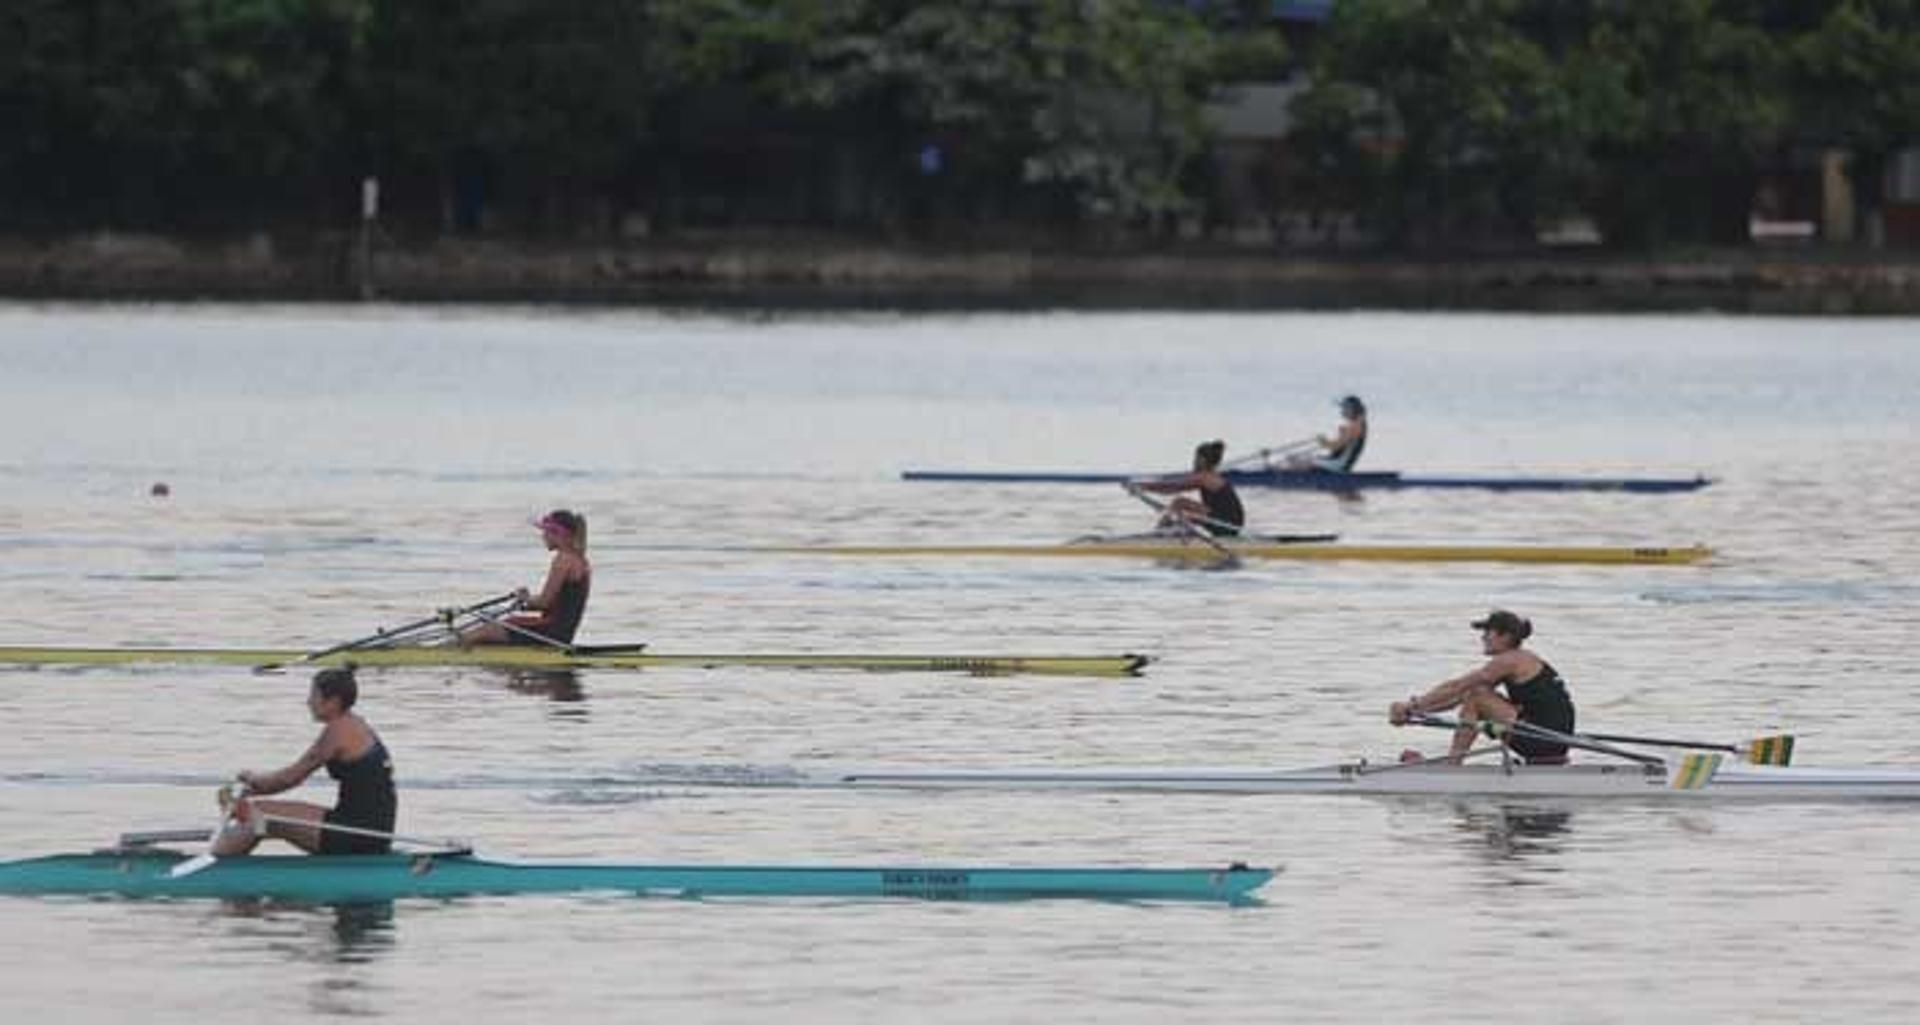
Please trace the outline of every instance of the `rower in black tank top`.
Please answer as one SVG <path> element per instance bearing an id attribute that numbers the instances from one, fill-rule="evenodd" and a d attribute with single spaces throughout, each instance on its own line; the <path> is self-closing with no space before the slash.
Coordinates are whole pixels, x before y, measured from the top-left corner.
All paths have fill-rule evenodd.
<path id="1" fill-rule="evenodd" d="M 1364 429 L 1346 445 L 1330 453 L 1319 462 L 1323 468 L 1340 472 L 1351 472 L 1366 447 L 1367 436 Z"/>
<path id="2" fill-rule="evenodd" d="M 1519 720 L 1561 733 L 1571 733 L 1575 730 L 1576 712 L 1564 681 L 1551 665 L 1542 660 L 1540 670 L 1530 680 L 1508 683 L 1506 689 L 1509 701 L 1515 706 Z M 1557 762 L 1565 759 L 1568 751 L 1566 745 L 1541 738 L 1514 734 L 1507 745 L 1529 762 Z"/>
<path id="3" fill-rule="evenodd" d="M 335 758 L 324 764 L 328 774 L 339 783 L 336 805 L 325 813 L 324 820 L 330 824 L 389 833 L 393 831 L 397 813 L 397 797 L 393 781 L 391 759 L 382 741 L 376 737 L 370 747 L 356 759 Z M 381 854 L 390 851 L 390 841 L 381 837 L 373 837 L 323 830 L 320 835 L 320 854 Z"/>
<path id="4" fill-rule="evenodd" d="M 582 620 L 590 592 L 591 579 L 590 575 L 567 579 L 561 584 L 552 609 L 545 611 L 538 619 L 523 623 L 521 627 L 563 645 L 572 643 Z M 508 643 L 523 645 L 541 645 L 542 641 L 514 631 L 508 638 Z"/>
<path id="5" fill-rule="evenodd" d="M 560 589 L 554 608 L 548 618 L 547 628 L 543 632 L 563 643 L 571 643 L 580 625 L 590 592 L 591 575 L 566 580 Z"/>
<path id="6" fill-rule="evenodd" d="M 1210 491 L 1201 488 L 1201 495 L 1209 522 L 1201 524 L 1214 536 L 1237 536 L 1245 522 L 1245 510 L 1231 482 L 1225 482 L 1220 488 Z"/>

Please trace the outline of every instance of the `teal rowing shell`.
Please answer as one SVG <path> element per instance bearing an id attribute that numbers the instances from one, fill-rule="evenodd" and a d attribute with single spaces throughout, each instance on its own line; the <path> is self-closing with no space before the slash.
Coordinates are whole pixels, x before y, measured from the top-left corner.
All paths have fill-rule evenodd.
<path id="1" fill-rule="evenodd" d="M 510 862 L 460 855 L 255 856 L 224 858 L 198 871 L 176 877 L 170 872 L 188 856 L 172 851 L 106 852 L 0 862 L 0 894 L 111 894 L 147 898 L 256 898 L 321 903 L 380 901 L 416 897 L 585 892 L 622 892 L 686 896 L 890 897 L 944 900 L 1078 898 L 1128 900 L 1242 901 L 1272 878 L 1273 870 L 1238 865 L 1215 869 L 1102 867 L 1069 868 L 955 867 L 720 866 Z"/>

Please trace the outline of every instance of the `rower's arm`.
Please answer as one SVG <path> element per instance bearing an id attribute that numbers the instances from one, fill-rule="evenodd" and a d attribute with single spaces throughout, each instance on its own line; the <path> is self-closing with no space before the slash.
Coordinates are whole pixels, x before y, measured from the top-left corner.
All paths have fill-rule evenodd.
<path id="1" fill-rule="evenodd" d="M 1358 433 L 1358 426 L 1351 422 L 1343 422 L 1332 436 L 1324 435 L 1319 435 L 1315 438 L 1325 451 L 1330 454 L 1339 451 L 1351 442 Z"/>
<path id="2" fill-rule="evenodd" d="M 1448 710 L 1458 705 L 1472 692 L 1479 689 L 1490 689 L 1500 684 L 1508 674 L 1503 655 L 1494 658 L 1472 671 L 1436 685 L 1423 694 L 1416 695 L 1404 703 L 1408 715 L 1428 714 Z"/>
<path id="3" fill-rule="evenodd" d="M 557 601 L 561 590 L 566 581 L 567 576 L 563 568 L 563 560 L 556 557 L 551 564 L 544 583 L 538 595 L 530 596 L 523 604 L 528 610 L 538 611 L 551 609 Z"/>
<path id="4" fill-rule="evenodd" d="M 1197 474 L 1189 473 L 1176 477 L 1164 479 L 1135 480 L 1129 483 L 1140 490 L 1153 493 L 1172 494 L 1195 489 L 1201 486 Z"/>
<path id="5" fill-rule="evenodd" d="M 280 769 L 265 773 L 241 772 L 239 778 L 254 795 L 266 795 L 283 792 L 298 786 L 327 762 L 337 745 L 330 727 L 293 763 Z"/>

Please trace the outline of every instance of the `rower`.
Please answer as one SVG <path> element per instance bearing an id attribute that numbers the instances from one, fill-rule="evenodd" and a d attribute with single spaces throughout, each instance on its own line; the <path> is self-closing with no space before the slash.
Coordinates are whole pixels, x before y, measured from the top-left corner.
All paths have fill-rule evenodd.
<path id="1" fill-rule="evenodd" d="M 1478 668 L 1390 706 L 1389 721 L 1396 726 L 1405 725 L 1410 718 L 1458 707 L 1460 726 L 1454 733 L 1448 759 L 1458 764 L 1470 750 L 1484 721 L 1511 724 L 1518 719 L 1564 735 L 1575 732 L 1575 710 L 1563 680 L 1551 665 L 1522 646 L 1533 630 L 1530 621 L 1510 611 L 1496 610 L 1470 625 L 1481 632 L 1483 651 L 1490 659 Z M 1529 764 L 1564 764 L 1567 760 L 1567 745 L 1535 735 L 1508 733 L 1505 738 L 1506 746 Z M 1504 686 L 1505 697 L 1495 691 Z"/>
<path id="2" fill-rule="evenodd" d="M 1367 413 L 1366 406 L 1358 396 L 1349 394 L 1338 402 L 1343 420 L 1333 435 L 1316 435 L 1313 441 L 1319 450 L 1294 454 L 1288 461 L 1288 468 L 1298 470 L 1319 470 L 1329 472 L 1351 472 L 1365 448 L 1368 432 Z"/>
<path id="3" fill-rule="evenodd" d="M 541 532 L 545 547 L 553 553 L 546 578 L 539 595 L 532 595 L 524 588 L 518 590 L 522 606 L 534 614 L 493 620 L 461 634 L 460 643 L 464 645 L 496 644 L 541 645 L 564 648 L 571 645 L 583 617 L 591 586 L 591 567 L 586 554 L 588 525 L 583 515 L 564 509 L 556 509 L 533 523 Z"/>
<path id="4" fill-rule="evenodd" d="M 1127 482 L 1130 489 L 1178 496 L 1169 502 L 1160 522 L 1161 528 L 1179 525 L 1206 531 L 1210 536 L 1237 536 L 1245 522 L 1245 510 L 1232 484 L 1219 470 L 1225 450 L 1224 441 L 1215 440 L 1199 444 L 1195 449 L 1192 472 L 1167 478 Z M 1198 500 L 1179 494 L 1187 491 L 1198 491 Z"/>
<path id="5" fill-rule="evenodd" d="M 318 738 L 293 764 L 271 772 L 242 771 L 237 778 L 247 791 L 229 810 L 228 825 L 217 835 L 211 852 L 219 857 L 249 853 L 263 836 L 282 839 L 311 854 L 379 854 L 388 852 L 398 806 L 389 753 L 371 726 L 352 709 L 357 700 L 357 684 L 352 666 L 320 670 L 313 678 L 307 701 L 312 717 L 324 726 Z M 274 794 L 294 789 L 322 766 L 339 784 L 336 806 L 329 808 L 303 801 L 253 799 L 253 795 Z"/>

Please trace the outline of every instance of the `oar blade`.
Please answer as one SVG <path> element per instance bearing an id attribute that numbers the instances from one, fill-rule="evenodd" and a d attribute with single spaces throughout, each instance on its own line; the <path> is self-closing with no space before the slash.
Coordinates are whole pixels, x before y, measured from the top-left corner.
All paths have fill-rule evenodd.
<path id="1" fill-rule="evenodd" d="M 1705 788 L 1712 780 L 1724 760 L 1724 756 L 1717 753 L 1710 754 L 1697 752 L 1685 755 L 1671 764 L 1670 785 L 1675 790 L 1697 790 Z"/>
<path id="2" fill-rule="evenodd" d="M 1790 764 L 1795 738 L 1789 734 L 1757 738 L 1748 741 L 1743 752 L 1749 764 L 1784 767 Z"/>
<path id="3" fill-rule="evenodd" d="M 168 872 L 169 877 L 177 879 L 192 875 L 213 865 L 219 859 L 213 853 L 207 852 L 192 857 L 180 862 L 172 867 Z"/>

